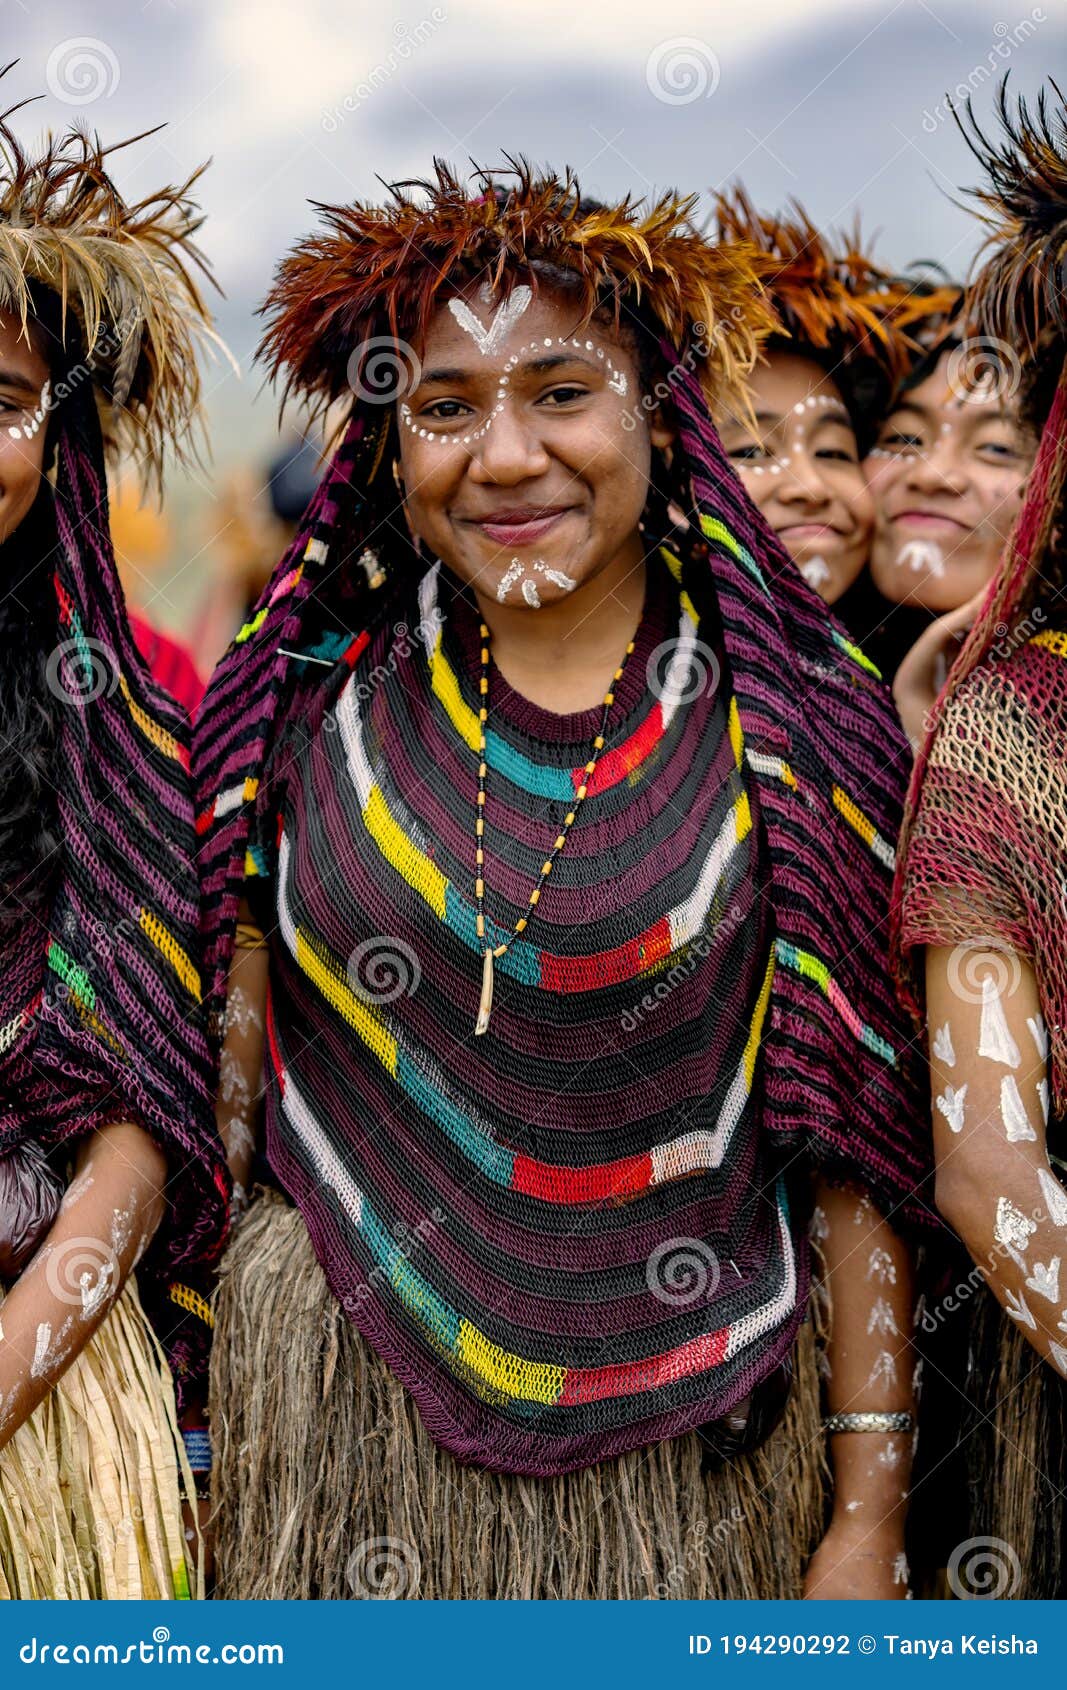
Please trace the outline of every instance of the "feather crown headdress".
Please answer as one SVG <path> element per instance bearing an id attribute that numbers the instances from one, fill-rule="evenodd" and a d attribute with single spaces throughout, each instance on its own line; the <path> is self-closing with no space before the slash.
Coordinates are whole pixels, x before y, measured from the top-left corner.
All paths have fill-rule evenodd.
<path id="1" fill-rule="evenodd" d="M 218 345 L 196 276 L 214 282 L 208 264 L 191 239 L 204 221 L 189 193 L 207 165 L 202 165 L 179 186 L 167 187 L 137 202 L 126 201 L 109 175 L 109 155 L 146 135 L 104 147 L 99 138 L 76 126 L 58 136 L 49 131 L 36 154 L 25 149 L 8 121 L 28 100 L 0 112 L 0 305 L 18 315 L 26 333 L 36 288 L 52 289 L 59 301 L 62 346 L 56 364 L 57 397 L 62 381 L 79 379 L 70 359 L 92 378 L 108 451 L 131 454 L 145 482 L 159 482 L 167 446 L 179 457 L 195 454 L 201 392 L 198 353 L 202 341 Z"/>
<path id="2" fill-rule="evenodd" d="M 619 325 L 640 308 L 676 349 L 692 348 L 696 370 L 710 396 L 736 392 L 756 359 L 759 341 L 775 324 L 760 285 L 765 266 L 756 250 L 740 243 L 728 249 L 708 245 L 689 221 L 697 197 L 666 192 L 652 203 L 626 198 L 607 206 L 584 200 L 575 173 L 538 172 L 524 159 L 507 156 L 506 167 L 475 169 L 473 186 L 436 158 L 434 179 L 390 183 L 387 205 L 318 206 L 326 228 L 292 250 L 279 266 L 262 311 L 268 323 L 259 351 L 274 378 L 284 372 L 283 400 L 294 392 L 319 412 L 348 392 L 347 372 L 352 355 L 378 336 L 418 342 L 437 303 L 468 282 L 480 280 L 505 297 L 518 280 L 538 286 L 538 265 L 566 272 L 582 319 L 607 309 Z"/>
<path id="3" fill-rule="evenodd" d="M 985 172 L 985 184 L 968 192 L 988 233 L 969 292 L 969 315 L 977 332 L 1003 341 L 1030 360 L 1053 339 L 1067 351 L 1067 103 L 1058 85 L 1049 78 L 1059 106 L 1054 108 L 1045 88 L 1040 90 L 1034 107 L 1020 94 L 1012 111 L 1006 76 L 998 88 L 997 111 L 1002 136 L 998 142 L 986 138 L 975 117 L 970 98 L 954 117 L 970 149 Z"/>
<path id="4" fill-rule="evenodd" d="M 776 314 L 778 333 L 799 346 L 826 353 L 844 368 L 860 360 L 875 364 L 892 387 L 904 377 L 919 346 L 918 332 L 922 324 L 953 314 L 959 305 L 959 290 L 951 286 L 939 287 L 898 276 L 875 261 L 863 244 L 858 219 L 851 233 L 834 241 L 821 233 L 799 202 L 792 200 L 786 213 L 767 214 L 757 211 L 742 185 L 714 195 L 715 237 L 720 243 L 753 245 L 765 259 L 765 284 Z"/>

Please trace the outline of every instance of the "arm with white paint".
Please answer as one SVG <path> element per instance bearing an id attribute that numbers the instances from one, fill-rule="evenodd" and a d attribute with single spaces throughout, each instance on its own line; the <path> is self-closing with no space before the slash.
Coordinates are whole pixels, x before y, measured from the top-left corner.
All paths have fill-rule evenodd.
<path id="1" fill-rule="evenodd" d="M 14 1434 L 82 1350 L 105 1317 L 158 1228 L 165 1211 L 166 1156 L 149 1135 L 133 1124 L 112 1124 L 93 1133 L 80 1145 L 75 1174 L 48 1235 L 0 1305 L 0 1449 Z"/>
<path id="2" fill-rule="evenodd" d="M 908 1247 L 868 1200 L 822 1182 L 817 1187 L 816 1236 L 824 1266 L 822 1284 L 828 1303 L 826 1402 L 828 1413 L 915 1412 L 915 1364 L 910 1338 L 913 1324 L 912 1259 Z M 903 1531 L 914 1440 L 911 1433 L 851 1431 L 831 1434 L 829 1450 L 835 1479 L 832 1522 L 809 1568 L 804 1587 L 807 1598 L 903 1598 L 908 1592 Z"/>
<path id="3" fill-rule="evenodd" d="M 926 948 L 927 1017 L 930 1034 L 937 1205 L 965 1244 L 991 1290 L 1041 1358 L 1067 1375 L 1067 1230 L 1067 1193 L 1054 1174 L 1045 1146 L 1048 1109 L 1048 1042 L 1034 970 L 1015 953 L 975 946 Z"/>
<path id="4" fill-rule="evenodd" d="M 247 1203 L 247 1191 L 252 1168 L 263 1094 L 263 1064 L 269 952 L 264 943 L 246 947 L 239 942 L 230 964 L 216 1106 L 216 1122 L 234 1184 L 233 1209 L 236 1217 Z M 257 933 L 248 904 L 243 901 L 238 916 L 238 935 Z"/>

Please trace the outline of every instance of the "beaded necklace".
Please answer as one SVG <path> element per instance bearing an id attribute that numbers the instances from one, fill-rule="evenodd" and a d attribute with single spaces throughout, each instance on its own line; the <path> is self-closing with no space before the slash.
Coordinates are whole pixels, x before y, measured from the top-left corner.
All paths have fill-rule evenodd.
<path id="1" fill-rule="evenodd" d="M 494 978 L 494 960 L 506 954 L 515 938 L 525 932 L 532 912 L 538 904 L 544 884 L 563 848 L 585 798 L 604 744 L 607 719 L 615 697 L 615 689 L 633 652 L 635 642 L 631 639 L 603 701 L 601 720 L 573 802 L 530 894 L 526 912 L 517 920 L 511 938 L 494 947 L 487 944 L 484 950 L 482 984 L 475 1034 L 482 1035 L 487 1031 L 493 1000 Z M 486 756 L 486 725 L 488 717 L 488 673 L 490 632 L 483 620 L 480 624 L 481 652 L 478 791 L 475 821 L 476 904 L 477 908 L 476 932 L 483 941 L 486 935 L 484 908 L 484 844 Z"/>

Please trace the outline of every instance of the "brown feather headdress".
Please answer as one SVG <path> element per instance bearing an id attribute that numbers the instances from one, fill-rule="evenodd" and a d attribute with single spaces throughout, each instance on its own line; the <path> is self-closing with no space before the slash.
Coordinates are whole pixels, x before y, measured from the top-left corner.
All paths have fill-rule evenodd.
<path id="1" fill-rule="evenodd" d="M 715 239 L 727 247 L 738 244 L 756 248 L 766 259 L 765 283 L 775 310 L 778 332 L 800 347 L 811 347 L 846 363 L 858 356 L 875 359 L 895 381 L 906 369 L 911 349 L 904 330 L 911 290 L 864 251 L 858 224 L 851 235 L 834 244 L 821 233 L 800 204 L 791 200 L 788 213 L 770 215 L 757 211 L 742 185 L 714 195 Z"/>
<path id="2" fill-rule="evenodd" d="M 49 132 L 36 156 L 25 149 L 9 125 L 16 105 L 0 114 L 0 305 L 18 314 L 25 333 L 33 308 L 31 288 L 42 285 L 60 297 L 63 347 L 84 363 L 95 384 L 105 442 L 112 453 L 131 453 L 145 481 L 159 481 L 165 444 L 179 456 L 195 453 L 201 387 L 198 360 L 199 343 L 221 344 L 213 332 L 195 272 L 213 282 L 208 265 L 191 239 L 204 220 L 188 195 L 207 165 L 203 165 L 178 187 L 167 187 L 135 203 L 126 202 L 109 175 L 109 155 L 144 135 L 104 148 L 99 138 L 77 127 L 57 136 Z"/>
<path id="3" fill-rule="evenodd" d="M 651 205 L 628 196 L 611 206 L 585 201 L 574 173 L 538 173 L 523 159 L 509 159 L 505 168 L 474 170 L 473 188 L 441 160 L 435 160 L 435 178 L 387 184 L 391 202 L 383 208 L 358 202 L 344 207 L 316 204 L 327 227 L 283 259 L 262 310 L 268 324 L 259 351 L 274 377 L 285 370 L 284 399 L 296 392 L 320 412 L 349 389 L 345 374 L 352 354 L 379 336 L 418 343 L 438 299 L 480 279 L 505 298 L 519 280 L 538 286 L 538 266 L 567 271 L 581 319 L 607 309 L 619 325 L 640 308 L 650 316 L 673 346 L 691 350 L 705 390 L 717 397 L 736 392 L 754 363 L 760 340 L 775 324 L 759 284 L 765 267 L 755 249 L 741 243 L 722 249 L 706 244 L 689 220 L 697 198 L 665 193 Z"/>
<path id="4" fill-rule="evenodd" d="M 984 185 L 968 191 L 988 232 L 982 261 L 969 290 L 969 313 L 978 332 L 1004 341 L 1026 358 L 1033 358 L 1054 338 L 1067 348 L 1067 105 L 1057 84 L 1049 79 L 1060 106 L 1055 110 L 1043 88 L 1033 109 L 1021 95 L 1014 111 L 1010 108 L 1007 76 L 998 88 L 997 109 L 1002 136 L 999 142 L 988 139 L 979 126 L 969 98 L 962 112 L 952 113 L 968 145 L 986 174 Z"/>

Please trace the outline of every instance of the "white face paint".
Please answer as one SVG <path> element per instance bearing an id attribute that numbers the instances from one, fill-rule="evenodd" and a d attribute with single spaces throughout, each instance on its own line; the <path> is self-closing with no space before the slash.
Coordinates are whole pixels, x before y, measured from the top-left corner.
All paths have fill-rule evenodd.
<path id="1" fill-rule="evenodd" d="M 909 568 L 912 572 L 938 578 L 944 575 L 944 555 L 941 547 L 936 541 L 911 539 L 901 548 L 894 561 L 899 568 Z"/>
<path id="2" fill-rule="evenodd" d="M 1047 1126 L 1049 1118 L 1049 1084 L 1047 1078 L 1043 1078 L 1037 1082 L 1036 1088 L 1042 1110 L 1043 1122 Z"/>
<path id="3" fill-rule="evenodd" d="M 1038 1168 L 1038 1180 L 1042 1195 L 1051 1221 L 1058 1226 L 1067 1227 L 1067 1192 L 1049 1169 Z"/>
<path id="4" fill-rule="evenodd" d="M 953 1044 L 950 1026 L 948 1021 L 936 1031 L 932 1044 L 932 1053 L 945 1067 L 954 1068 L 956 1063 L 956 1056 Z"/>
<path id="5" fill-rule="evenodd" d="M 51 408 L 50 401 L 50 381 L 46 380 L 42 388 L 38 406 L 31 415 L 28 422 L 20 426 L 10 426 L 7 431 L 11 438 L 32 441 L 40 429 Z"/>
<path id="6" fill-rule="evenodd" d="M 1004 1075 L 1001 1082 L 1001 1114 L 1007 1139 L 1012 1143 L 1036 1140 L 1037 1135 L 1029 1120 L 1013 1075 Z"/>
<path id="7" fill-rule="evenodd" d="M 1052 1341 L 1049 1347 L 1050 1358 L 1062 1375 L 1067 1376 L 1067 1349 Z"/>
<path id="8" fill-rule="evenodd" d="M 801 574 L 807 584 L 817 591 L 823 583 L 831 578 L 831 571 L 825 559 L 819 554 L 799 562 L 798 567 Z"/>
<path id="9" fill-rule="evenodd" d="M 577 582 L 561 570 L 547 566 L 543 559 L 534 559 L 528 568 L 520 559 L 514 557 L 498 585 L 496 595 L 499 603 L 505 603 L 513 587 L 518 585 L 524 601 L 532 608 L 540 608 L 541 602 L 536 582 L 532 576 L 539 575 L 567 593 L 575 590 Z"/>
<path id="10" fill-rule="evenodd" d="M 506 362 L 495 397 L 496 401 L 486 421 L 477 428 L 464 435 L 423 426 L 416 421 L 410 406 L 403 400 L 399 405 L 400 422 L 416 437 L 447 446 L 458 444 L 469 445 L 481 439 L 488 431 L 495 417 L 503 411 L 513 370 L 525 354 L 554 346 L 595 353 L 610 373 L 606 385 L 614 393 L 624 397 L 628 391 L 628 381 L 625 373 L 617 368 L 608 354 L 589 340 L 583 342 L 573 339 L 545 337 L 528 343 Z M 487 331 L 462 301 L 450 300 L 449 307 L 458 322 L 472 335 L 483 354 L 496 349 L 496 341 L 489 345 L 485 337 L 495 333 L 500 317 L 500 310 Z M 468 321 L 461 319 L 458 307 L 467 313 Z M 525 289 L 515 289 L 512 300 Z"/>
<path id="11" fill-rule="evenodd" d="M 995 1240 L 1006 1248 L 1021 1251 L 1027 1250 L 1030 1238 L 1037 1229 L 1036 1223 L 1031 1220 L 1008 1198 L 1002 1196 L 998 1199 L 994 1229 Z"/>
<path id="12" fill-rule="evenodd" d="M 1036 1018 L 1027 1018 L 1027 1026 L 1033 1040 L 1038 1057 L 1043 1062 L 1047 1061 L 1049 1045 L 1047 1029 L 1042 1016 L 1040 1012 Z"/>
<path id="13" fill-rule="evenodd" d="M 1055 1256 L 1046 1264 L 1035 1262 L 1032 1272 L 1025 1280 L 1025 1284 L 1033 1291 L 1047 1301 L 1054 1302 L 1058 1300 L 1061 1257 Z"/>
<path id="14" fill-rule="evenodd" d="M 506 301 L 502 301 L 495 312 L 488 327 L 484 326 L 463 299 L 449 299 L 448 308 L 458 325 L 470 335 L 483 357 L 493 354 L 532 302 L 532 289 L 524 284 L 514 288 Z M 481 292 L 482 301 L 488 303 L 488 289 L 484 286 Z"/>
<path id="15" fill-rule="evenodd" d="M 965 1103 L 968 1086 L 966 1083 L 957 1089 L 949 1085 L 936 1099 L 936 1107 L 946 1120 L 951 1131 L 955 1134 L 961 1133 L 964 1124 L 965 1110 Z"/>
<path id="16" fill-rule="evenodd" d="M 1004 1064 L 1014 1069 L 1019 1067 L 1021 1059 L 1018 1047 L 1007 1023 L 1000 991 L 994 979 L 987 974 L 982 980 L 982 999 L 979 1044 L 979 1055 Z"/>

